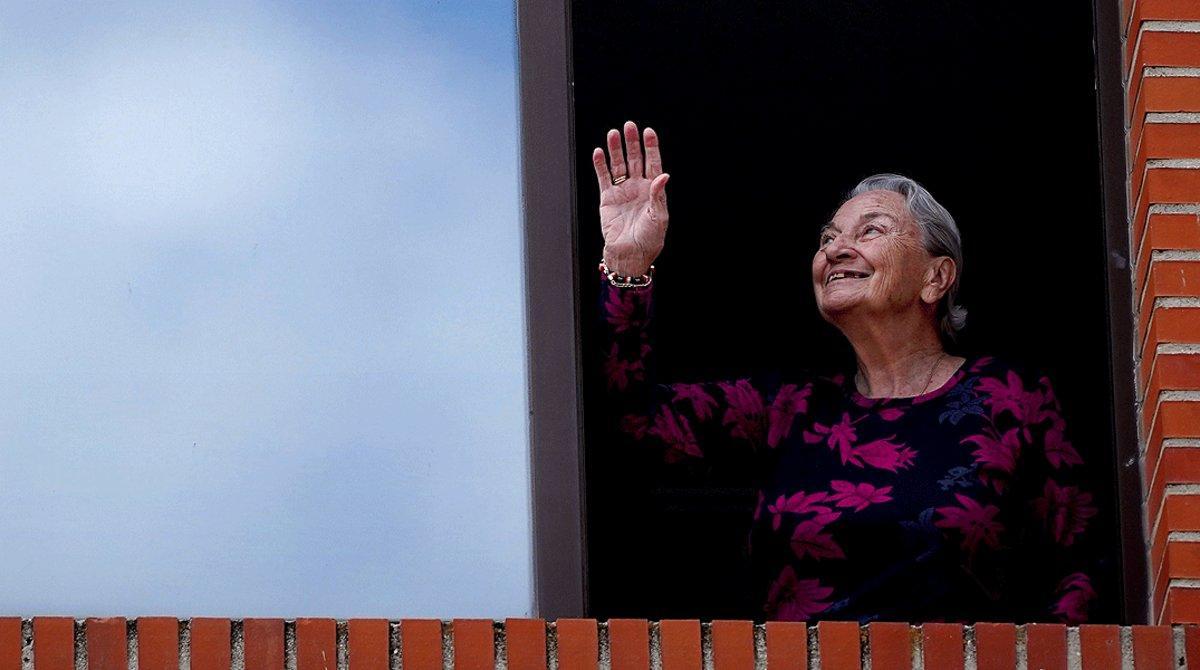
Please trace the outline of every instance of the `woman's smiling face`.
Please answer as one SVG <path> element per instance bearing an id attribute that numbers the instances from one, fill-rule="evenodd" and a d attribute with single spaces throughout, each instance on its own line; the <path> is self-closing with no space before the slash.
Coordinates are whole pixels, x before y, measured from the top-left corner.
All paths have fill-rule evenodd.
<path id="1" fill-rule="evenodd" d="M 836 325 L 850 315 L 882 316 L 922 309 L 922 304 L 934 304 L 922 299 L 922 291 L 927 285 L 933 257 L 925 250 L 920 229 L 907 207 L 904 196 L 892 191 L 876 190 L 861 194 L 845 202 L 821 232 L 819 247 L 813 259 L 812 278 L 817 305 L 823 317 Z"/>

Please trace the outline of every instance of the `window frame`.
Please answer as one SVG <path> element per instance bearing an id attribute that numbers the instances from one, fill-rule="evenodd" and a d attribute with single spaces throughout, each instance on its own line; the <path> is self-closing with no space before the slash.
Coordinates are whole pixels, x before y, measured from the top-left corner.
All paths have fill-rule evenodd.
<path id="1" fill-rule="evenodd" d="M 533 602 L 536 615 L 545 618 L 582 617 L 588 614 L 587 540 L 581 372 L 584 360 L 578 329 L 581 298 L 578 258 L 573 91 L 570 0 L 520 0 L 516 2 L 521 143 L 521 164 L 528 359 Z M 1115 485 L 1121 534 L 1122 622 L 1130 625 L 1150 622 L 1142 484 L 1135 400 L 1134 323 L 1126 178 L 1126 138 L 1121 67 L 1122 51 L 1119 0 L 1092 0 L 1097 92 L 1097 121 L 1105 227 L 1108 337 L 1113 412 L 1111 423 L 1118 467 Z"/>

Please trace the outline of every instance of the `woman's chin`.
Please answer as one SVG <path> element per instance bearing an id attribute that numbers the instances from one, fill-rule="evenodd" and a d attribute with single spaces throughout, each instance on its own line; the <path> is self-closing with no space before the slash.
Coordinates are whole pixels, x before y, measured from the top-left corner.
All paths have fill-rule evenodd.
<path id="1" fill-rule="evenodd" d="M 825 296 L 823 300 L 818 301 L 818 308 L 821 314 L 828 320 L 832 320 L 832 317 L 843 316 L 851 312 L 862 305 L 862 301 L 861 296 L 838 295 L 834 296 Z"/>

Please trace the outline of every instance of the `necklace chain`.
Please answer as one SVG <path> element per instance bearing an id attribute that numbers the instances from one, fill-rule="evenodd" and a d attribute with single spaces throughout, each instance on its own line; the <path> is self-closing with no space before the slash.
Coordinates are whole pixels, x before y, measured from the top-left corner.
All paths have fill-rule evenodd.
<path id="1" fill-rule="evenodd" d="M 932 381 L 935 372 L 938 366 L 946 355 L 944 351 L 939 354 L 929 372 L 926 383 L 918 395 L 923 394 L 928 391 L 928 388 Z M 856 371 L 856 379 L 861 378 L 863 386 L 867 386 L 866 379 L 861 370 Z M 866 391 L 870 392 L 869 387 Z"/>

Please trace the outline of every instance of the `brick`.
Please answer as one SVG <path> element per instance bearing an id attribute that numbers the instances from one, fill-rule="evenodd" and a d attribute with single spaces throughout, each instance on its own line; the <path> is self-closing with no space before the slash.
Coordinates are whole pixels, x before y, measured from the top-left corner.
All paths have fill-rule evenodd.
<path id="1" fill-rule="evenodd" d="M 231 670 L 231 623 L 229 619 L 221 618 L 193 618 L 190 623 L 190 670 Z"/>
<path id="2" fill-rule="evenodd" d="M 1122 667 L 1121 662 L 1121 648 L 1119 627 L 1115 625 L 1084 624 L 1079 627 L 1082 668 L 1095 668 L 1099 670 L 1118 670 Z"/>
<path id="3" fill-rule="evenodd" d="M 1156 399 L 1161 390 L 1200 390 L 1200 354 L 1189 354 L 1161 353 L 1156 355 L 1147 390 L 1146 399 Z"/>
<path id="4" fill-rule="evenodd" d="M 1184 625 L 1185 657 L 1189 667 L 1200 667 L 1200 627 L 1193 625 Z"/>
<path id="5" fill-rule="evenodd" d="M 1147 161 L 1153 159 L 1184 159 L 1197 157 L 1200 140 L 1200 124 L 1186 123 L 1146 123 L 1141 129 L 1137 145 L 1131 145 L 1130 150 L 1131 162 L 1128 166 L 1131 186 L 1136 186 L 1137 190 L 1131 195 L 1131 199 L 1136 199 L 1147 167 Z M 1183 214 L 1181 216 L 1195 216 Z"/>
<path id="6" fill-rule="evenodd" d="M 74 620 L 69 617 L 33 617 L 33 649 L 35 670 L 74 670 Z"/>
<path id="7" fill-rule="evenodd" d="M 1130 216 L 1133 229 L 1131 239 L 1131 244 L 1136 245 L 1137 241 L 1141 239 L 1145 231 L 1149 215 L 1149 204 L 1146 198 L 1140 196 L 1135 199 L 1129 198 Z M 1140 123 L 1128 130 L 1127 146 L 1136 146 L 1134 134 L 1139 134 L 1144 125 Z"/>
<path id="8" fill-rule="evenodd" d="M 1157 20 L 1195 20 L 1200 18 L 1197 14 L 1200 13 L 1194 0 L 1138 0 L 1134 5 L 1125 26 L 1126 35 L 1130 36 L 1126 40 L 1124 62 L 1127 66 L 1134 61 L 1132 52 L 1137 42 L 1136 37 L 1144 21 Z"/>
<path id="9" fill-rule="evenodd" d="M 817 625 L 818 644 L 822 670 L 859 670 L 861 663 L 860 627 L 856 622 L 820 621 Z"/>
<path id="10" fill-rule="evenodd" d="M 1165 619 L 1162 623 L 1200 623 L 1200 589 L 1177 587 L 1169 587 L 1167 595 L 1165 610 Z"/>
<path id="11" fill-rule="evenodd" d="M 1147 275 L 1147 289 L 1143 294 L 1150 297 L 1152 305 L 1153 297 L 1194 297 L 1200 295 L 1200 286 L 1196 286 L 1200 278 L 1200 260 L 1171 260 L 1162 259 L 1152 262 Z"/>
<path id="12" fill-rule="evenodd" d="M 1192 0 L 1139 0 L 1133 5 L 1133 9 L 1130 19 L 1131 24 L 1136 25 L 1143 21 L 1158 20 L 1200 20 L 1200 6 Z"/>
<path id="13" fill-rule="evenodd" d="M 245 670 L 284 670 L 284 621 L 278 618 L 248 618 L 243 620 L 243 633 Z"/>
<path id="14" fill-rule="evenodd" d="M 714 620 L 711 625 L 714 670 L 754 670 L 755 662 L 753 631 L 753 622 L 744 620 Z"/>
<path id="15" fill-rule="evenodd" d="M 348 670 L 388 670 L 389 666 L 390 626 L 388 620 L 376 618 L 358 618 L 347 621 Z M 441 644 L 441 636 L 440 621 L 437 630 L 439 652 Z M 439 653 L 439 669 L 441 660 Z"/>
<path id="16" fill-rule="evenodd" d="M 1164 563 L 1165 559 L 1167 539 L 1170 529 L 1170 523 L 1158 523 L 1153 529 L 1153 534 L 1151 539 L 1149 561 L 1149 566 L 1153 575 Z"/>
<path id="17" fill-rule="evenodd" d="M 172 617 L 139 617 L 136 622 L 138 653 L 137 664 L 138 670 L 179 670 L 179 621 Z"/>
<path id="18" fill-rule="evenodd" d="M 22 620 L 18 617 L 0 617 L 0 670 L 21 670 L 22 636 Z"/>
<path id="19" fill-rule="evenodd" d="M 400 624 L 401 654 L 405 670 L 440 670 L 442 666 L 442 641 L 441 621 L 437 619 L 401 619 Z M 506 621 L 507 648 L 510 667 L 517 665 L 523 668 L 544 670 L 545 658 L 545 625 L 543 620 L 510 619 Z M 539 629 L 542 666 L 532 666 L 532 660 L 536 655 L 536 650 L 531 651 L 528 646 L 539 644 L 530 637 Z M 509 621 L 515 625 L 509 629 Z"/>
<path id="20" fill-rule="evenodd" d="M 115 618 L 90 618 L 85 621 L 86 646 L 88 661 L 87 670 L 128 670 L 126 619 L 113 617 Z"/>
<path id="21" fill-rule="evenodd" d="M 1149 510 L 1151 518 L 1157 516 L 1167 484 L 1183 484 L 1200 482 L 1200 450 L 1190 447 L 1180 447 L 1176 446 L 1164 448 L 1161 439 L 1147 444 L 1145 467 L 1150 474 L 1150 481 L 1144 492 L 1146 497 L 1145 509 Z"/>
<path id="22" fill-rule="evenodd" d="M 1169 529 L 1175 531 L 1184 530 L 1191 531 L 1200 530 L 1200 495 L 1180 494 L 1172 494 L 1165 497 L 1160 524 L 1165 524 Z"/>
<path id="23" fill-rule="evenodd" d="M 1144 120 L 1147 113 L 1157 112 L 1163 113 L 1200 111 L 1200 77 L 1186 77 L 1156 76 L 1145 78 L 1138 92 L 1137 98 L 1130 107 L 1130 114 L 1127 121 L 1130 129 L 1127 147 L 1138 147 L 1145 124 Z M 1150 202 L 1165 202 L 1152 200 Z"/>
<path id="24" fill-rule="evenodd" d="M 1194 297 L 1200 294 L 1200 261 L 1175 261 L 1161 260 L 1152 262 L 1147 275 L 1147 284 L 1141 295 L 1140 308 L 1143 312 L 1149 312 L 1156 297 Z"/>
<path id="25" fill-rule="evenodd" d="M 662 662 L 662 670 L 700 670 L 702 663 L 700 625 L 698 620 L 662 620 L 659 625 Z"/>
<path id="26" fill-rule="evenodd" d="M 977 623 L 974 627 L 976 646 L 977 670 L 1012 670 L 1016 663 L 1016 629 L 1013 624 L 993 623 Z"/>
<path id="27" fill-rule="evenodd" d="M 1147 172 L 1145 180 L 1145 191 L 1144 196 L 1150 203 L 1191 203 L 1200 202 L 1200 169 L 1180 168 L 1157 168 Z M 1200 84 L 1197 84 L 1197 95 L 1200 96 Z M 1195 80 L 1200 83 L 1200 77 Z"/>
<path id="28" fill-rule="evenodd" d="M 1195 438 L 1200 437 L 1200 402 L 1192 401 L 1160 401 L 1158 412 L 1157 421 L 1161 423 L 1164 437 L 1187 438 Z"/>
<path id="29" fill-rule="evenodd" d="M 597 622 L 593 619 L 566 618 L 557 620 L 555 624 L 557 636 L 557 655 L 559 667 L 564 670 L 597 670 L 599 662 L 599 647 Z"/>
<path id="30" fill-rule="evenodd" d="M 1154 320 L 1158 321 L 1156 328 L 1158 343 L 1193 343 L 1200 342 L 1200 308 L 1188 307 L 1177 307 L 1173 308 L 1156 308 Z"/>
<path id="31" fill-rule="evenodd" d="M 804 670 L 808 669 L 807 639 L 808 628 L 804 622 L 786 621 L 768 621 L 765 625 L 767 653 L 767 670 Z"/>
<path id="32" fill-rule="evenodd" d="M 1147 310 L 1138 310 L 1136 318 L 1137 330 L 1142 341 L 1142 364 L 1147 365 L 1153 360 L 1156 354 L 1158 341 L 1157 334 L 1158 330 L 1156 320 L 1165 309 L 1153 307 Z"/>
<path id="33" fill-rule="evenodd" d="M 452 624 L 452 641 L 454 649 L 454 670 L 492 670 L 495 666 L 494 650 L 495 646 L 494 623 L 491 619 L 453 619 Z"/>
<path id="34" fill-rule="evenodd" d="M 546 642 L 546 622 L 540 618 L 507 618 L 505 622 L 507 663 L 508 670 L 547 670 Z M 431 666 L 422 670 L 437 670 Z"/>
<path id="35" fill-rule="evenodd" d="M 1067 670 L 1066 631 L 1066 626 L 1062 624 L 1034 623 L 1025 626 L 1027 645 L 1027 667 L 1032 668 L 1040 668 L 1046 670 Z"/>
<path id="36" fill-rule="evenodd" d="M 927 623 L 921 626 L 921 632 L 923 640 L 923 655 L 925 668 L 963 668 L 965 661 L 964 655 L 963 628 L 961 624 L 947 623 Z"/>
<path id="37" fill-rule="evenodd" d="M 329 618 L 297 618 L 295 625 L 295 648 L 296 670 L 337 670 L 337 637 L 336 622 Z"/>
<path id="38" fill-rule="evenodd" d="M 1170 213 L 1157 213 L 1149 215 L 1148 225 L 1144 229 L 1144 234 L 1137 240 L 1138 248 L 1135 277 L 1135 295 L 1140 295 L 1148 273 L 1152 251 L 1157 250 L 1181 250 L 1200 249 L 1200 217 L 1194 214 Z M 1195 124 L 1197 131 L 1197 142 L 1200 146 L 1200 124 Z M 1152 127 L 1170 127 L 1162 124 L 1151 124 Z"/>
<path id="39" fill-rule="evenodd" d="M 1182 21 L 1193 20 L 1200 20 L 1200 6 L 1193 0 L 1138 0 L 1135 11 L 1135 17 L 1143 21 L 1154 20 L 1177 20 Z"/>
<path id="40" fill-rule="evenodd" d="M 1144 67 L 1200 67 L 1200 33 L 1171 32 L 1161 31 L 1143 31 L 1135 39 L 1136 52 L 1133 57 L 1128 86 L 1131 96 L 1136 96 L 1141 83 Z"/>
<path id="41" fill-rule="evenodd" d="M 1153 426 L 1157 418 L 1157 414 L 1160 407 L 1158 394 L 1155 393 L 1147 397 L 1146 401 L 1140 406 L 1140 422 L 1142 426 Z"/>
<path id="42" fill-rule="evenodd" d="M 908 623 L 882 622 L 873 622 L 868 625 L 868 633 L 871 663 L 872 670 L 910 670 L 912 663 L 912 637 Z"/>
<path id="43" fill-rule="evenodd" d="M 1166 484 L 1181 483 L 1195 483 L 1200 482 L 1200 449 L 1189 447 L 1169 447 L 1162 450 L 1156 474 L 1155 484 L 1160 487 Z"/>
<path id="44" fill-rule="evenodd" d="M 1132 627 L 1134 665 L 1137 670 L 1170 670 L 1174 669 L 1173 656 L 1173 645 L 1172 632 L 1169 626 L 1156 626 L 1136 625 Z"/>
<path id="45" fill-rule="evenodd" d="M 1158 617 L 1160 613 L 1164 611 L 1166 601 L 1167 589 L 1169 582 L 1169 576 L 1167 570 L 1163 569 L 1164 564 L 1155 564 L 1152 569 L 1156 575 L 1152 587 L 1151 597 L 1152 609 L 1151 607 L 1152 617 Z M 1157 620 L 1151 618 L 1152 622 Z"/>
<path id="46" fill-rule="evenodd" d="M 610 653 L 612 670 L 648 670 L 650 666 L 648 621 L 644 619 L 610 619 L 608 623 L 609 630 Z"/>
<path id="47" fill-rule="evenodd" d="M 1141 347 L 1141 358 L 1144 364 L 1154 359 L 1158 343 L 1194 343 L 1200 340 L 1200 308 L 1186 307 L 1156 307 L 1145 326 L 1138 329 L 1143 341 Z"/>

